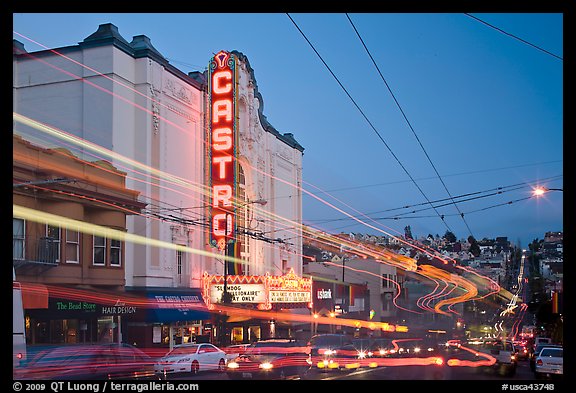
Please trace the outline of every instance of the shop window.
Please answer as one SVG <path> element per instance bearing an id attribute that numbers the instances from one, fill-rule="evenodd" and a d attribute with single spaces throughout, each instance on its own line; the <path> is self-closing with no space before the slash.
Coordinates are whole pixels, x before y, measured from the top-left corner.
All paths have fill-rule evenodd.
<path id="1" fill-rule="evenodd" d="M 251 342 L 257 341 L 261 339 L 261 330 L 260 326 L 250 326 L 248 329 L 248 340 Z"/>
<path id="2" fill-rule="evenodd" d="M 243 328 L 241 327 L 233 327 L 232 330 L 232 342 L 235 344 L 242 343 L 243 341 Z"/>
<path id="3" fill-rule="evenodd" d="M 113 337 L 114 324 L 112 315 L 111 317 L 99 318 L 97 322 L 97 326 L 98 342 L 109 343 L 114 342 Z"/>
<path id="4" fill-rule="evenodd" d="M 170 329 L 169 325 L 162 325 L 161 336 L 161 340 L 163 344 L 169 344 L 170 340 Z"/>

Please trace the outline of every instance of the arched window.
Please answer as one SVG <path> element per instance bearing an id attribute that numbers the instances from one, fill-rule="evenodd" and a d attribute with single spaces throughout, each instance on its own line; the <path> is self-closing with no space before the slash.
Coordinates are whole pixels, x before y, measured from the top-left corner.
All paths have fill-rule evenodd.
<path id="1" fill-rule="evenodd" d="M 237 226 L 238 232 L 237 239 L 240 243 L 240 247 L 239 249 L 240 253 L 239 257 L 246 262 L 242 265 L 242 273 L 249 276 L 249 266 L 250 252 L 249 243 L 250 237 L 243 232 L 250 231 L 249 224 L 249 214 L 250 206 L 246 194 L 246 183 L 245 174 L 241 164 L 239 165 L 238 178 L 238 189 Z"/>

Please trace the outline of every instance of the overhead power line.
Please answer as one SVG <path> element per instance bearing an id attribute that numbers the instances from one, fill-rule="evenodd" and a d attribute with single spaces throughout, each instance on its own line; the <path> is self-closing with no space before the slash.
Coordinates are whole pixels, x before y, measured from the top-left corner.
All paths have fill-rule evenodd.
<path id="1" fill-rule="evenodd" d="M 499 32 L 509 36 L 523 43 L 533 47 L 545 53 L 558 59 L 563 61 L 563 58 L 555 54 L 521 38 L 516 36 L 501 29 L 479 18 L 468 13 L 463 13 L 467 16 L 478 21 L 479 22 Z"/>
<path id="2" fill-rule="evenodd" d="M 346 12 L 346 16 L 367 53 L 388 90 L 406 122 L 416 139 L 421 148 L 444 188 L 461 217 L 469 231 L 470 235 L 474 236 L 470 227 L 463 214 L 454 200 L 444 181 L 438 171 L 415 131 L 407 116 L 382 73 L 364 41 L 353 22 Z"/>
<path id="3" fill-rule="evenodd" d="M 368 123 L 372 129 L 391 154 L 408 176 L 420 192 L 432 207 L 432 204 L 427 196 L 390 147 L 354 99 L 325 61 L 308 38 L 288 13 L 286 14 L 304 38 L 339 85 L 341 87 L 357 109 Z M 450 232 L 453 232 L 446 222 L 441 214 L 435 209 L 434 209 L 439 217 Z"/>
<path id="4" fill-rule="evenodd" d="M 457 198 L 459 203 L 466 202 L 498 195 L 528 187 L 534 187 L 530 185 L 536 182 L 524 182 L 510 185 L 497 187 L 481 191 L 470 192 L 452 197 Z M 364 217 L 376 214 L 412 208 L 427 205 L 429 203 L 423 202 L 409 205 L 365 213 L 361 216 L 365 216 Z M 306 220 L 308 222 L 329 223 L 327 222 L 344 221 L 354 219 L 354 217 L 343 217 L 339 218 L 328 219 Z M 421 211 L 430 209 L 430 207 L 401 213 L 394 216 L 377 218 L 371 217 L 370 218 L 375 220 L 390 219 L 396 219 L 396 217 L 407 214 L 412 214 Z M 433 204 L 435 204 L 448 201 L 451 198 L 443 198 L 432 201 Z M 539 179 L 540 182 L 552 180 L 563 176 L 555 176 L 549 178 Z M 437 208 L 450 205 L 452 203 L 445 203 L 443 204 L 435 205 Z"/>
<path id="5" fill-rule="evenodd" d="M 542 165 L 546 164 L 562 162 L 564 160 L 555 160 L 553 161 L 538 162 L 529 164 L 524 164 L 504 167 L 470 171 L 443 175 L 444 178 L 458 176 L 495 171 L 531 166 Z M 365 188 L 368 188 L 409 182 L 409 180 L 399 180 L 397 181 L 393 181 L 382 183 L 377 183 L 353 186 L 337 188 L 313 192 L 310 192 L 310 194 L 326 194 L 330 192 L 335 192 L 342 191 Z M 436 179 L 436 177 L 423 177 L 415 180 L 427 180 Z M 274 199 L 288 198 L 288 196 L 280 196 Z"/>

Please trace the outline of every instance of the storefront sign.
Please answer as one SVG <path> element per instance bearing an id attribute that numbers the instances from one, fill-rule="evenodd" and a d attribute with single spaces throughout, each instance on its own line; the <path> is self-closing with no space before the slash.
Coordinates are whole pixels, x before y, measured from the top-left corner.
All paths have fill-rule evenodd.
<path id="1" fill-rule="evenodd" d="M 211 185 L 210 216 L 210 242 L 212 246 L 217 246 L 223 250 L 227 242 L 234 239 L 236 227 L 234 202 L 237 190 L 236 185 L 237 167 L 236 156 L 237 134 L 237 85 L 236 58 L 232 53 L 221 51 L 210 60 L 208 77 L 209 91 L 209 111 L 208 128 L 210 145 L 209 146 L 209 180 Z"/>
<path id="2" fill-rule="evenodd" d="M 292 269 L 285 275 L 279 276 L 273 276 L 269 275 L 261 276 L 227 275 L 227 291 L 232 294 L 234 303 L 258 304 L 257 308 L 263 310 L 268 310 L 272 308 L 272 304 L 277 303 L 297 303 L 311 308 L 312 296 L 312 279 L 299 277 L 295 275 Z M 224 276 L 213 276 L 205 273 L 203 281 L 203 297 L 209 309 L 214 309 L 214 305 L 221 302 L 224 286 Z"/>
<path id="3" fill-rule="evenodd" d="M 319 300 L 328 299 L 332 299 L 332 293 L 331 289 L 318 289 L 317 292 L 317 299 Z"/>
<path id="4" fill-rule="evenodd" d="M 227 285 L 227 290 L 232 296 L 232 303 L 265 303 L 265 284 L 235 284 L 233 285 Z M 224 289 L 223 284 L 211 285 L 210 300 L 213 303 L 218 303 L 222 297 Z"/>
<path id="5" fill-rule="evenodd" d="M 118 299 L 114 305 L 106 306 L 102 306 L 101 313 L 103 315 L 124 315 L 133 314 L 137 312 L 137 307 L 133 306 L 127 306 L 125 302 L 119 299 Z"/>
<path id="6" fill-rule="evenodd" d="M 305 292 L 297 291 L 275 291 L 271 290 L 269 294 L 271 303 L 309 303 L 311 300 L 311 294 L 309 291 Z"/>
<path id="7" fill-rule="evenodd" d="M 73 311 L 92 312 L 96 312 L 96 304 L 88 302 L 80 301 L 56 301 L 56 309 L 59 311 Z"/>

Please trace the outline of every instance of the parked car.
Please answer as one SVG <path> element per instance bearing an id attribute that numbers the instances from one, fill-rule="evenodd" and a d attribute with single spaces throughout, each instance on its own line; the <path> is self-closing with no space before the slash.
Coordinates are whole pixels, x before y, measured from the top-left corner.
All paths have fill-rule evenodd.
<path id="1" fill-rule="evenodd" d="M 553 344 L 549 344 L 543 343 L 545 344 L 540 344 L 535 347 L 534 351 L 530 354 L 529 359 L 529 363 L 531 371 L 534 372 L 535 370 L 535 365 L 537 356 L 539 355 L 543 348 L 562 348 L 562 346 L 561 345 Z"/>
<path id="2" fill-rule="evenodd" d="M 202 343 L 200 344 L 184 344 L 176 346 L 164 356 L 156 362 L 154 366 L 156 373 L 164 375 L 175 373 L 189 373 L 196 374 L 201 371 L 212 370 L 224 372 L 227 360 L 227 355 L 223 350 L 210 343 Z"/>
<path id="3" fill-rule="evenodd" d="M 62 346 L 51 346 L 37 351 L 23 368 L 15 370 L 13 379 L 20 380 L 101 380 L 107 379 L 114 380 L 130 379 L 145 380 L 163 379 L 154 372 L 154 360 L 148 355 L 139 349 L 128 344 L 120 344 L 115 343 L 111 344 L 78 345 L 72 344 Z"/>
<path id="4" fill-rule="evenodd" d="M 252 344 L 247 348 L 245 352 L 227 364 L 227 374 L 229 378 L 233 380 L 244 379 L 285 379 L 296 375 L 301 376 L 305 374 L 309 368 L 307 361 L 308 354 L 305 343 L 291 339 L 270 339 L 258 341 Z"/>
<path id="5" fill-rule="evenodd" d="M 546 376 L 563 376 L 563 348 L 544 347 L 540 352 L 536 358 L 535 363 L 535 367 L 534 374 L 537 379 Z"/>

